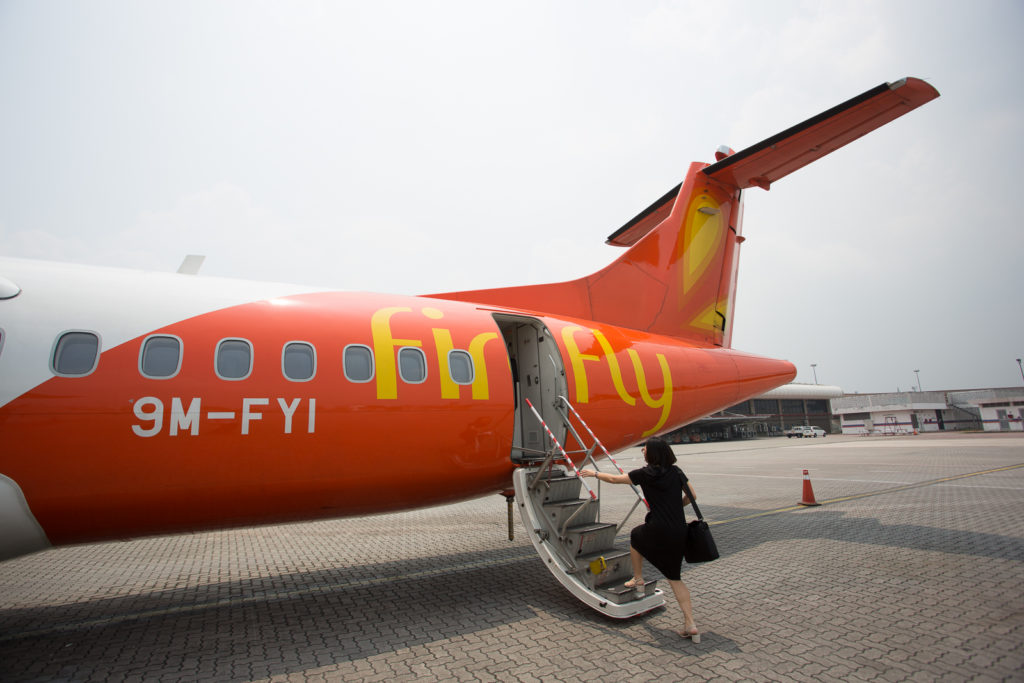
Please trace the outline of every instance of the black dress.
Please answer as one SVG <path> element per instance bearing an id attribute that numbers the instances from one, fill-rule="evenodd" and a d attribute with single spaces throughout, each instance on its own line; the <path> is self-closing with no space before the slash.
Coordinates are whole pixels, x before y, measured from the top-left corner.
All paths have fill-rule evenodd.
<path id="1" fill-rule="evenodd" d="M 679 468 L 673 467 L 648 466 L 629 472 L 629 479 L 641 488 L 650 506 L 645 522 L 631 531 L 631 545 L 669 580 L 679 580 L 685 547 L 687 529 L 682 498 L 682 481 L 689 481 Z"/>

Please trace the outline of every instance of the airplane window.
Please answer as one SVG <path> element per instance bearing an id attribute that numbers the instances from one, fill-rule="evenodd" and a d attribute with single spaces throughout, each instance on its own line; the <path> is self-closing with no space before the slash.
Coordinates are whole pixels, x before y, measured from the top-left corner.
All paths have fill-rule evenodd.
<path id="1" fill-rule="evenodd" d="M 179 338 L 171 336 L 151 336 L 144 341 L 140 355 L 140 370 L 142 375 L 149 378 L 169 378 L 174 376 L 179 372 L 181 356 L 181 342 Z"/>
<path id="2" fill-rule="evenodd" d="M 474 380 L 474 370 L 472 358 L 468 352 L 460 350 L 449 351 L 448 360 L 451 378 L 456 384 L 465 385 L 472 384 Z"/>
<path id="3" fill-rule="evenodd" d="M 345 376 L 349 381 L 362 383 L 370 381 L 374 375 L 374 361 L 371 349 L 362 345 L 349 345 L 344 348 L 343 361 L 343 368 Z"/>
<path id="4" fill-rule="evenodd" d="M 249 342 L 242 339 L 224 339 L 218 344 L 216 359 L 216 373 L 221 379 L 238 380 L 248 377 L 252 369 L 252 350 Z"/>
<path id="5" fill-rule="evenodd" d="M 52 369 L 56 374 L 64 376 L 82 376 L 90 374 L 96 367 L 99 354 L 99 339 L 97 335 L 91 332 L 71 331 L 63 334 L 56 344 L 52 360 Z"/>
<path id="6" fill-rule="evenodd" d="M 423 383 L 426 378 L 426 360 L 423 351 L 418 348 L 412 347 L 406 347 L 399 350 L 398 356 L 399 364 L 399 373 L 403 381 L 413 384 Z"/>
<path id="7" fill-rule="evenodd" d="M 290 342 L 284 346 L 282 361 L 282 367 L 285 377 L 293 381 L 308 381 L 314 376 L 316 363 L 315 351 L 311 344 L 300 342 Z"/>

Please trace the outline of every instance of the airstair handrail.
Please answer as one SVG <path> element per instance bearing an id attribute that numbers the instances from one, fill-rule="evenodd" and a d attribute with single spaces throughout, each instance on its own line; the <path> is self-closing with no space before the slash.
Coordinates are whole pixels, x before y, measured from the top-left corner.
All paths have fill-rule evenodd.
<path id="1" fill-rule="evenodd" d="M 618 463 L 591 429 L 584 419 L 579 414 L 566 397 L 560 395 L 558 397 L 566 406 L 586 430 L 589 435 L 594 441 L 595 445 L 599 447 L 609 461 L 613 464 L 620 474 L 627 474 L 624 470 Z M 639 488 L 631 481 L 630 485 L 637 497 L 644 503 L 649 511 L 650 505 Z M 588 450 L 588 457 L 594 464 L 596 469 L 597 463 L 590 455 L 594 447 Z M 573 429 L 574 437 L 583 445 Z M 572 427 L 566 419 L 567 426 L 572 430 Z"/>
<path id="2" fill-rule="evenodd" d="M 543 427 L 548 436 L 556 447 L 557 451 L 561 453 L 565 460 L 572 469 L 576 477 L 579 478 L 583 486 L 590 495 L 591 500 L 597 500 L 597 495 L 587 484 L 576 465 L 568 455 L 558 440 L 549 428 L 547 424 L 528 398 L 523 399 Z"/>
<path id="3" fill-rule="evenodd" d="M 590 495 L 586 505 L 598 501 L 599 497 L 587 484 L 578 468 L 529 399 L 523 399 L 558 450 L 553 450 L 544 463 L 541 470 L 548 466 L 557 451 L 572 469 L 575 477 L 579 479 L 582 485 Z M 586 455 L 582 462 L 591 462 L 597 471 L 599 466 L 593 456 L 594 449 L 599 446 L 604 454 L 614 465 L 621 475 L 626 473 L 567 399 L 561 395 L 557 397 L 564 403 L 583 426 L 595 444 L 585 451 Z M 639 488 L 630 481 L 630 486 L 637 498 L 623 520 L 617 526 L 617 531 L 621 531 L 638 506 L 642 501 L 649 511 L 650 506 Z M 559 413 L 565 425 L 580 446 L 586 448 L 585 444 L 573 426 L 568 413 Z M 581 513 L 582 507 L 565 521 L 559 534 L 564 535 L 565 531 L 574 519 Z M 538 481 L 541 474 L 540 470 L 537 475 Z"/>

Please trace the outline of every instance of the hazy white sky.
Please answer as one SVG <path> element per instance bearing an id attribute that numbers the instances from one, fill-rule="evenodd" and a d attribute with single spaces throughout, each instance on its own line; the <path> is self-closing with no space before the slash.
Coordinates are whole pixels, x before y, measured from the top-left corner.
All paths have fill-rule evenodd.
<path id="1" fill-rule="evenodd" d="M 1022 385 L 1015 358 L 1024 356 L 1022 194 L 1024 142 L 1024 2 L 1004 1 L 706 2 L 47 2 L 0 0 L 0 249 L 4 255 L 174 271 L 186 253 L 207 254 L 203 274 L 403 293 L 434 292 L 570 279 L 595 271 L 621 253 L 603 239 L 680 180 L 691 160 L 711 161 L 718 144 L 741 149 L 880 83 L 910 75 L 928 79 L 943 97 L 777 183 L 770 192 L 747 192 L 734 346 L 796 363 L 799 381 L 811 381 L 815 362 L 819 381 L 862 392 L 910 389 L 918 368 L 924 390 Z"/>

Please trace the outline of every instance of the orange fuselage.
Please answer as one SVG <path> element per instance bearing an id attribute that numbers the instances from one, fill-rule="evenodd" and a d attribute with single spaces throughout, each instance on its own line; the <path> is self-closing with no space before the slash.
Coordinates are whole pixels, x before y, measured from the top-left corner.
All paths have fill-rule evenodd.
<path id="1" fill-rule="evenodd" d="M 60 544 L 159 533 L 377 512 L 436 504 L 499 491 L 510 486 L 516 405 L 509 354 L 491 310 L 445 300 L 352 293 L 310 293 L 244 304 L 190 318 L 152 331 L 182 340 L 182 358 L 179 373 L 165 380 L 146 377 L 139 369 L 143 335 L 104 352 L 94 372 L 85 377 L 53 377 L 0 409 L 0 429 L 4 435 L 4 474 L 19 483 L 31 510 L 53 544 Z M 665 337 L 573 319 L 542 318 L 564 363 L 569 398 L 610 450 L 617 450 L 787 381 L 795 373 L 788 362 L 757 358 L 725 349 L 700 348 Z M 215 371 L 215 348 L 225 338 L 249 340 L 253 350 L 251 374 L 236 381 L 221 379 Z M 307 342 L 316 351 L 316 374 L 307 381 L 290 381 L 282 371 L 282 347 L 293 341 Z M 371 381 L 347 380 L 341 354 L 349 344 L 371 348 L 375 367 Z M 415 384 L 403 380 L 395 362 L 399 348 L 421 348 L 427 361 L 426 379 Z M 473 357 L 474 381 L 463 385 L 451 381 L 447 353 L 462 348 Z"/>

